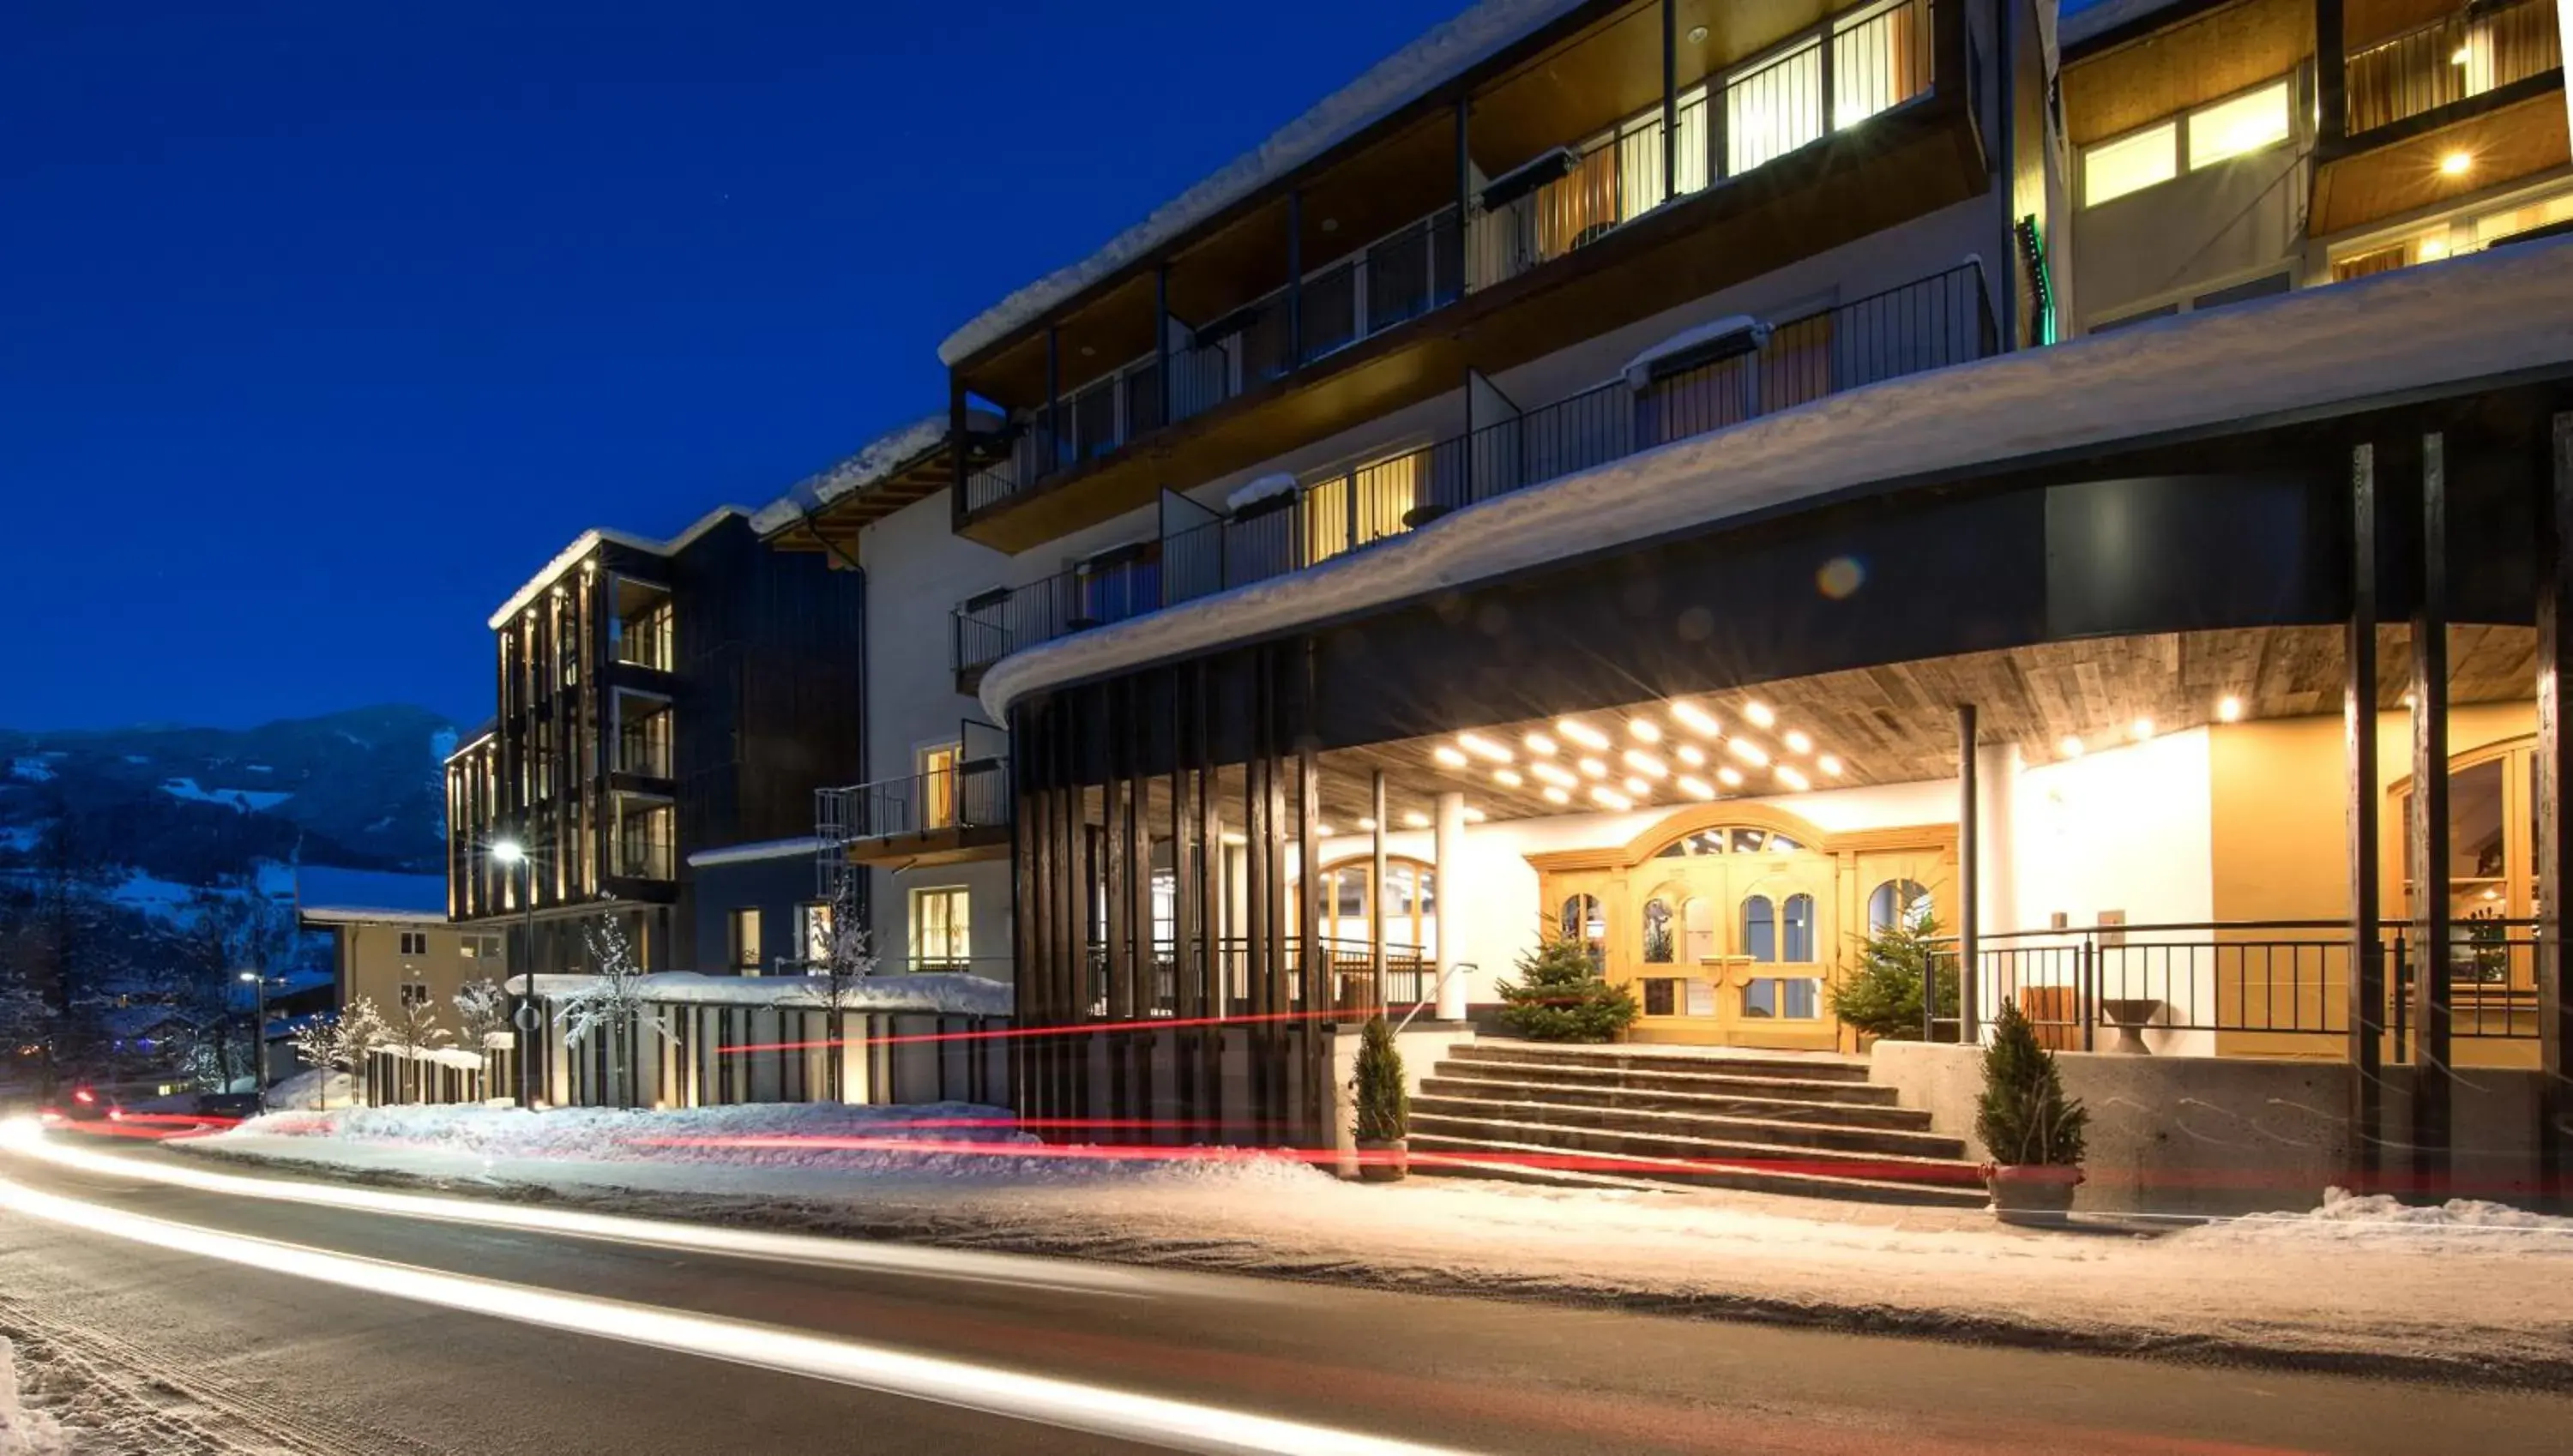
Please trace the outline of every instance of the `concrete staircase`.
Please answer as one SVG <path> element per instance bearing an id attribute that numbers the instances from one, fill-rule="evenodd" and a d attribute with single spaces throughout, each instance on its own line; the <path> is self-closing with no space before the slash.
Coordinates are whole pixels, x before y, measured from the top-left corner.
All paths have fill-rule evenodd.
<path id="1" fill-rule="evenodd" d="M 1965 1161 L 1963 1140 L 1929 1131 L 1929 1113 L 1898 1106 L 1896 1090 L 1870 1085 L 1865 1064 L 1843 1059 L 1770 1057 L 1616 1046 L 1582 1047 L 1487 1041 L 1459 1045 L 1433 1067 L 1413 1100 L 1409 1142 L 1414 1172 L 1501 1178 L 1562 1186 L 1637 1188 L 1684 1184 L 1880 1202 L 1979 1208 L 1987 1201 L 1976 1164 Z"/>

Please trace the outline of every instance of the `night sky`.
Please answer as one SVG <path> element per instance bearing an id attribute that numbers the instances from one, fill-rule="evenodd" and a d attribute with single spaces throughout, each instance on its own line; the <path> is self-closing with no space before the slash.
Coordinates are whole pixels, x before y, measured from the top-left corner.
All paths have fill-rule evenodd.
<path id="1" fill-rule="evenodd" d="M 756 507 L 881 430 L 945 404 L 937 341 L 1008 291 L 1079 257 L 1461 5 L 1464 0 L 1312 0 L 1285 10 L 1199 0 L 985 0 L 975 4 L 449 1 L 432 4 L 21 0 L 0 25 L 0 728 L 50 728 L 166 721 L 238 726 L 384 701 L 416 702 L 471 722 L 489 711 L 488 611 L 581 529 L 598 523 L 664 535 L 726 500 Z"/>

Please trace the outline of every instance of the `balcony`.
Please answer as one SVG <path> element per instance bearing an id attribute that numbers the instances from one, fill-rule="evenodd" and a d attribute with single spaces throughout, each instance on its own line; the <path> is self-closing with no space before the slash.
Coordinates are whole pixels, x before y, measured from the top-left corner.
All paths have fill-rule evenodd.
<path id="1" fill-rule="evenodd" d="M 2546 0 L 2516 0 L 2502 5 L 2466 8 L 2348 47 L 2340 135 L 2321 139 L 2307 227 L 2316 238 L 2345 238 L 2400 218 L 2414 218 L 2517 182 L 2532 181 L 2567 163 L 2560 38 L 2554 6 Z M 2353 35 L 2375 16 L 2354 6 L 2349 12 Z"/>
<path id="2" fill-rule="evenodd" d="M 1380 164 L 1374 196 L 1417 199 L 1417 212 L 1320 266 L 1237 305 L 1224 287 L 1327 247 L 1312 214 L 1356 211 L 1347 195 L 1307 205 L 1305 191 L 1247 216 L 1151 278 L 1108 293 L 1083 316 L 995 347 L 957 370 L 968 387 L 1020 407 L 1011 457 L 971 476 L 957 502 L 957 530 L 1014 553 L 1153 502 L 1166 482 L 1197 482 L 1239 470 L 1335 431 L 1458 388 L 1469 369 L 1494 373 L 1971 195 L 1987 183 L 1962 88 L 1935 84 L 1962 72 L 1964 47 L 1956 9 L 1929 0 L 1874 4 L 1804 25 L 1737 63 L 1718 63 L 1674 95 L 1666 117 L 1657 78 L 1647 89 L 1599 59 L 1603 95 L 1655 94 L 1654 102 L 1570 131 L 1578 114 L 1522 77 L 1475 98 L 1470 122 L 1431 136 L 1423 123 L 1386 144 L 1404 155 Z M 1063 388 L 1066 340 L 1077 356 L 1121 355 L 1130 362 Z M 1456 178 L 1479 146 L 1511 164 L 1460 189 Z M 1333 196 L 1334 178 L 1314 182 L 1312 197 Z"/>
<path id="3" fill-rule="evenodd" d="M 2562 59 L 2555 5 L 2549 0 L 2519 0 L 2513 4 L 2455 12 L 2349 52 L 2346 58 L 2346 134 L 2355 139 L 2561 69 Z"/>
<path id="4" fill-rule="evenodd" d="M 855 864 L 904 863 L 930 866 L 1006 856 L 1011 836 L 1011 792 L 1008 756 L 996 754 L 955 760 L 952 767 L 855 786 L 815 791 L 815 831 L 826 858 Z"/>
<path id="5" fill-rule="evenodd" d="M 665 589 L 622 576 L 615 581 L 615 612 L 609 623 L 609 653 L 611 662 L 665 674 L 676 669 L 674 608 Z"/>
<path id="6" fill-rule="evenodd" d="M 1629 455 L 1874 382 L 1988 357 L 1999 348 L 1989 280 L 1972 260 L 1946 272 L 1869 297 L 1773 325 L 1748 319 L 1733 329 L 1687 337 L 1638 361 L 1627 376 L 1495 423 L 1359 467 L 1301 481 L 1240 506 L 1022 587 L 970 598 L 953 613 L 953 652 L 961 690 L 969 690 L 984 668 L 1017 650 L 1304 568 L 1408 532 L 1455 509 L 1589 469 Z"/>

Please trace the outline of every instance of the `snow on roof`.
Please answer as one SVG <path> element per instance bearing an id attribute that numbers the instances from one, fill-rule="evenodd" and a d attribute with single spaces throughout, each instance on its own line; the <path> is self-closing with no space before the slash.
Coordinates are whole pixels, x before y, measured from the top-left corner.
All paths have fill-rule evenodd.
<path id="1" fill-rule="evenodd" d="M 301 918 L 323 924 L 361 922 L 444 923 L 446 919 L 446 884 L 441 876 L 352 870 L 327 867 L 302 867 L 297 870 L 296 897 Z"/>
<path id="2" fill-rule="evenodd" d="M 610 528 L 593 528 L 582 533 L 538 571 L 489 616 L 485 625 L 494 631 L 531 602 L 558 577 L 590 555 L 604 542 L 659 556 L 673 555 L 730 516 L 749 516 L 747 508 L 726 503 L 713 509 L 668 540 L 657 540 Z"/>
<path id="3" fill-rule="evenodd" d="M 951 367 L 1145 257 L 1286 174 L 1302 166 L 1517 41 L 1588 2 L 1584 0 L 1483 0 L 1471 9 L 1439 25 L 1272 135 L 1256 148 L 1185 192 L 1088 258 L 1017 291 L 951 335 L 940 347 L 940 360 Z"/>
<path id="4" fill-rule="evenodd" d="M 951 421 L 948 412 L 941 409 L 879 437 L 842 461 L 797 483 L 779 498 L 749 517 L 753 530 L 765 538 L 803 518 L 806 514 L 882 481 L 946 439 Z M 969 411 L 968 428 L 998 428 L 1005 421 L 997 414 L 980 408 Z"/>
<path id="5" fill-rule="evenodd" d="M 400 1060 L 410 1060 L 462 1070 L 480 1070 L 485 1066 L 482 1053 L 462 1048 L 427 1047 L 408 1050 L 398 1045 L 379 1044 L 372 1049 L 374 1054 Z"/>
<path id="6" fill-rule="evenodd" d="M 874 977 L 859 982 L 843 1009 L 856 1011 L 938 1013 L 953 1015 L 1007 1016 L 1013 1008 L 1013 987 L 1008 983 L 971 975 L 942 973 Z M 826 1004 L 827 980 L 817 977 L 746 977 L 668 971 L 639 977 L 644 1000 L 665 1004 L 818 1009 Z M 585 975 L 539 974 L 535 979 L 535 993 L 540 999 L 557 1000 L 598 985 L 598 978 Z M 507 988 L 514 993 L 523 993 L 525 977 L 512 977 Z"/>
<path id="7" fill-rule="evenodd" d="M 997 722 L 1026 693 L 1298 628 L 1592 552 L 1677 534 L 1841 491 L 2069 451 L 2132 447 L 2163 434 L 2309 410 L 2354 409 L 2382 396 L 2573 364 L 2573 238 L 2524 244 L 2148 324 L 1866 385 L 1466 507 L 1362 552 L 1014 653 L 988 669 L 980 697 Z"/>
<path id="8" fill-rule="evenodd" d="M 789 858 L 810 858 L 822 849 L 822 841 L 814 836 L 800 838 L 744 844 L 700 851 L 687 856 L 686 863 L 694 869 Z"/>

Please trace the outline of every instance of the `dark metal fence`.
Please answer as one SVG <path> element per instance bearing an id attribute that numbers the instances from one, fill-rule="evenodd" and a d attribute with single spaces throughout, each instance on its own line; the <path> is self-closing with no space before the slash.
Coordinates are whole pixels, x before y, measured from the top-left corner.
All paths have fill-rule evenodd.
<path id="1" fill-rule="evenodd" d="M 2060 1050 L 2137 1050 L 2144 1032 L 2308 1035 L 2345 1039 L 2349 1030 L 2350 927 L 2343 922 L 2294 921 L 2097 927 L 2081 931 L 2016 933 L 1981 937 L 1972 991 L 1980 1020 L 1988 1023 L 2006 1001 L 2017 1004 L 2045 1044 Z M 2537 1037 L 2536 923 L 2490 919 L 2456 924 L 2446 969 L 2452 1038 L 2531 1041 Z M 2412 926 L 2395 921 L 2379 928 L 2387 991 L 2378 1016 L 2390 1039 L 2390 1061 L 2407 1061 L 2421 957 Z M 1936 1040 L 1956 1040 L 1961 1011 L 1952 993 L 1925 1005 L 1926 1032 Z M 1946 939 L 1946 967 L 1955 968 L 1955 941 Z"/>

